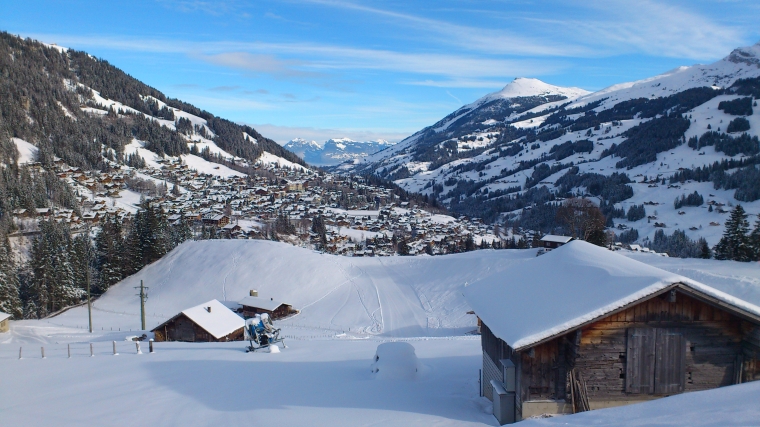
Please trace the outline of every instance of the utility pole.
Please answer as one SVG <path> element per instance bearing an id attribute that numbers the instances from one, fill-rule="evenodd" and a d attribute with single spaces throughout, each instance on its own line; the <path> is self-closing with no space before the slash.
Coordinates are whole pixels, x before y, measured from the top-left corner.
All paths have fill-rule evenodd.
<path id="1" fill-rule="evenodd" d="M 90 272 L 89 266 L 87 266 L 86 278 L 87 284 L 87 298 L 88 314 L 89 332 L 93 333 L 92 318 L 91 293 Z"/>
<path id="2" fill-rule="evenodd" d="M 138 294 L 140 298 L 141 318 L 141 330 L 146 330 L 145 311 L 145 301 L 147 298 L 147 294 L 146 292 L 149 288 L 143 286 L 143 280 L 141 280 L 139 290 L 140 288 L 140 293 Z M 134 288 L 137 289 L 137 287 Z"/>

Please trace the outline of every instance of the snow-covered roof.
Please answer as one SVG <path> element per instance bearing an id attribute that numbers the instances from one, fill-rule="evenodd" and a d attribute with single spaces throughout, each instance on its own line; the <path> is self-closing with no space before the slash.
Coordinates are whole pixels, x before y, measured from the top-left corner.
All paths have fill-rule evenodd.
<path id="1" fill-rule="evenodd" d="M 744 313 L 760 318 L 760 307 L 693 280 L 640 262 L 586 242 L 574 240 L 542 256 L 524 262 L 497 274 L 491 275 L 465 288 L 465 297 L 475 312 L 494 334 L 516 350 L 520 350 L 604 316 L 609 313 L 665 289 L 674 284 L 679 284 L 730 306 Z"/>
<path id="2" fill-rule="evenodd" d="M 239 301 L 239 304 L 245 306 L 264 309 L 264 310 L 273 311 L 285 303 L 271 299 L 267 300 L 266 298 L 250 296 L 247 296 Z"/>
<path id="3" fill-rule="evenodd" d="M 546 242 L 561 243 L 567 243 L 573 239 L 573 238 L 569 236 L 553 235 L 547 235 L 543 237 L 539 240 Z"/>
<path id="4" fill-rule="evenodd" d="M 11 315 L 7 313 L 0 311 L 0 322 L 1 322 L 11 317 Z"/>
<path id="5" fill-rule="evenodd" d="M 213 336 L 218 339 L 227 335 L 245 326 L 245 321 L 238 315 L 217 300 L 212 300 L 191 308 L 182 311 L 182 313 L 203 329 Z"/>

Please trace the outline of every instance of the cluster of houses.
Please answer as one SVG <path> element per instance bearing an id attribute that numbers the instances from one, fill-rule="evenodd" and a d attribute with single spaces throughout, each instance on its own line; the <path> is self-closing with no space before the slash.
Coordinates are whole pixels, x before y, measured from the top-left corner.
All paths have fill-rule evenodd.
<path id="1" fill-rule="evenodd" d="M 71 209 L 46 208 L 31 212 L 20 210 L 13 214 L 18 218 L 51 218 L 68 223 L 74 231 L 88 225 L 96 226 L 107 215 L 128 219 L 136 211 L 134 204 L 138 199 L 134 182 L 152 181 L 152 186 L 162 190 L 148 198 L 163 209 L 171 223 L 186 222 L 199 237 L 203 234 L 235 239 L 270 238 L 275 230 L 277 218 L 287 218 L 292 227 L 281 240 L 300 246 L 319 245 L 327 252 L 350 256 L 384 256 L 396 254 L 398 243 L 404 241 L 409 255 L 461 252 L 469 238 L 478 245 L 497 241 L 493 228 L 476 219 L 460 218 L 434 214 L 410 202 L 400 200 L 391 189 L 369 184 L 363 177 L 345 177 L 303 168 L 285 168 L 274 165 L 258 165 L 251 169 L 253 175 L 223 176 L 198 172 L 177 159 L 158 159 L 159 168 L 150 166 L 140 169 L 114 165 L 112 172 L 85 171 L 68 166 L 59 160 L 55 164 L 55 173 L 70 184 L 79 198 L 81 217 Z M 311 230 L 312 219 L 321 217 L 325 226 L 324 241 Z M 41 164 L 31 164 L 32 168 L 42 169 Z M 129 195 L 131 204 L 122 200 Z"/>

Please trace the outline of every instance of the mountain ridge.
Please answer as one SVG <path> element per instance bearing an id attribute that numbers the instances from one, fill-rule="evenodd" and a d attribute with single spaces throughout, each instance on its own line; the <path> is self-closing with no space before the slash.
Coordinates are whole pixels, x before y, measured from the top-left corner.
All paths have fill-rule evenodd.
<path id="1" fill-rule="evenodd" d="M 539 96 L 500 98 L 498 91 L 480 98 L 399 142 L 396 146 L 362 159 L 338 165 L 336 172 L 374 174 L 393 181 L 408 191 L 419 192 L 435 198 L 454 212 L 548 232 L 561 231 L 552 214 L 558 202 L 573 195 L 594 196 L 612 225 L 642 230 L 641 237 L 653 239 L 658 228 L 669 233 L 683 229 L 691 238 L 706 237 L 714 243 L 723 229 L 709 227 L 724 221 L 695 214 L 695 221 L 684 221 L 690 210 L 649 209 L 646 216 L 662 220 L 627 221 L 625 212 L 634 205 L 639 209 L 644 201 L 673 206 L 673 199 L 697 191 L 704 196 L 703 210 L 711 203 L 730 206 L 740 201 L 752 215 L 760 212 L 760 203 L 751 186 L 760 187 L 758 148 L 760 116 L 753 112 L 760 97 L 760 43 L 736 49 L 715 63 L 680 67 L 650 78 L 614 85 L 592 93 L 526 91 L 513 93 Z M 710 179 L 703 171 L 699 179 L 688 179 L 700 168 L 722 174 Z M 736 103 L 748 104 L 749 114 L 731 114 Z M 660 187 L 658 191 L 640 189 L 642 182 Z M 537 87 L 545 83 L 535 80 Z"/>

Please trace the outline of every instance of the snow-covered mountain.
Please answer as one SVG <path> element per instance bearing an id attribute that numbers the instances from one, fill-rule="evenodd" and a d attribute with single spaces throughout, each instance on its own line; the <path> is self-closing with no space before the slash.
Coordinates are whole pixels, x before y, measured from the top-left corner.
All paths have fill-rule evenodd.
<path id="1" fill-rule="evenodd" d="M 310 164 L 318 166 L 333 166 L 349 160 L 357 160 L 378 152 L 395 144 L 385 140 L 361 141 L 357 141 L 347 138 L 330 139 L 325 142 L 320 144 L 315 141 L 310 141 L 300 138 L 295 138 L 283 146 L 283 147 L 296 154 Z"/>
<path id="2" fill-rule="evenodd" d="M 615 85 L 593 93 L 574 88 L 559 88 L 534 79 L 517 78 L 503 89 L 463 107 L 433 125 L 413 134 L 390 149 L 336 167 L 341 172 L 373 173 L 396 182 L 407 190 L 431 195 L 450 207 L 453 211 L 549 232 L 556 226 L 553 211 L 556 200 L 576 194 L 593 196 L 616 226 L 638 229 L 639 237 L 652 237 L 658 228 L 669 234 L 679 228 L 692 238 L 705 237 L 714 244 L 722 232 L 726 214 L 719 213 L 740 202 L 750 214 L 760 214 L 760 173 L 754 165 L 760 164 L 760 114 L 756 113 L 760 90 L 760 43 L 735 50 L 723 59 L 712 64 L 681 67 L 648 79 Z M 697 191 L 703 199 L 702 205 L 675 208 L 674 199 Z M 644 206 L 645 217 L 633 215 L 630 222 L 626 214 L 633 205 Z"/>
<path id="3" fill-rule="evenodd" d="M 171 98 L 108 63 L 83 52 L 46 44 L 0 32 L 0 69 L 7 70 L 0 93 L 0 98 L 10 100 L 5 106 L 0 125 L 12 135 L 38 149 L 40 161 L 44 163 L 58 157 L 67 164 L 87 170 L 102 169 L 123 163 L 135 165 L 166 157 L 197 160 L 202 158 L 205 162 L 228 163 L 244 166 L 273 160 L 306 166 L 302 160 L 253 128 L 223 119 L 183 101 Z"/>

